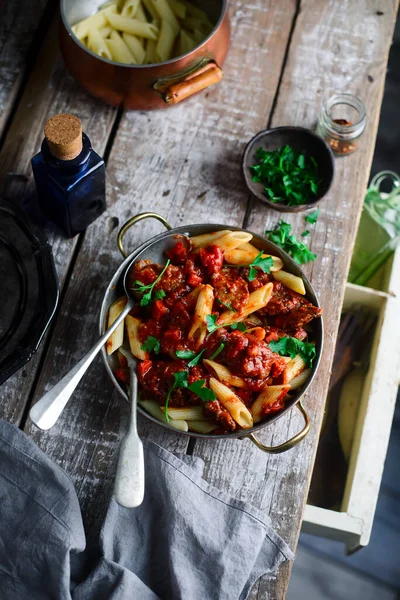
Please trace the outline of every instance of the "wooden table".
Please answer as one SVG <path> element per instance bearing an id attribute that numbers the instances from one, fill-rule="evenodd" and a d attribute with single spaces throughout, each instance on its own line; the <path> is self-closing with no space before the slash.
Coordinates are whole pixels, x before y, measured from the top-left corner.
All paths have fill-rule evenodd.
<path id="1" fill-rule="evenodd" d="M 311 236 L 311 248 L 319 257 L 304 269 L 319 294 L 325 315 L 325 347 L 319 372 L 304 403 L 312 419 L 312 431 L 298 447 L 281 455 L 264 455 L 248 441 L 189 441 L 141 419 L 141 433 L 172 451 L 190 452 L 206 459 L 205 479 L 239 498 L 251 502 L 270 515 L 274 527 L 294 550 L 297 542 L 318 439 L 348 267 L 373 155 L 388 56 L 398 0 L 280 0 L 231 1 L 230 11 L 233 28 L 232 45 L 221 84 L 175 108 L 158 112 L 129 112 L 106 106 L 88 96 L 68 74 L 58 53 L 55 3 L 38 0 L 2 0 L 0 27 L 0 194 L 16 202 L 26 202 L 33 193 L 30 159 L 39 150 L 45 120 L 54 113 L 71 112 L 80 117 L 96 151 L 104 155 L 107 163 L 108 211 L 79 237 L 68 241 L 47 227 L 63 291 L 58 315 L 35 357 L 1 388 L 0 415 L 24 429 L 40 447 L 72 476 L 79 496 L 89 537 L 96 534 L 111 494 L 120 440 L 127 427 L 128 407 L 112 388 L 100 358 L 93 364 L 57 425 L 48 432 L 39 432 L 28 420 L 29 407 L 71 367 L 97 338 L 99 309 L 105 288 L 121 259 L 115 243 L 119 226 L 133 214 L 147 210 L 159 211 L 173 225 L 210 221 L 245 227 L 259 233 L 276 224 L 280 216 L 246 194 L 241 178 L 240 161 L 244 145 L 256 132 L 269 126 L 292 124 L 314 128 L 322 102 L 338 90 L 360 95 L 367 107 L 368 125 L 357 153 L 337 161 L 336 181 L 331 192 L 321 205 L 319 221 Z M 260 579 L 250 598 L 284 599 L 292 565 L 284 563 L 276 579 Z M 259 435 L 265 444 L 279 444 L 303 427 L 296 409 Z M 159 224 L 149 222 L 136 229 L 129 240 L 132 247 L 160 231 Z M 284 216 L 298 234 L 305 229 L 304 214 Z"/>

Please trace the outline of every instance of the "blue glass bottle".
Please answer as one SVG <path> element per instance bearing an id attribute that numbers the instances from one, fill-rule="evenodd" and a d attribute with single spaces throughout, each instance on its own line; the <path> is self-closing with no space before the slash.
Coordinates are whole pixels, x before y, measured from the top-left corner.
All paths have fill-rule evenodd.
<path id="1" fill-rule="evenodd" d="M 80 131 L 78 146 L 78 155 L 69 160 L 63 160 L 54 155 L 54 145 L 45 138 L 42 143 L 40 153 L 33 157 L 31 162 L 36 185 L 39 205 L 44 214 L 57 225 L 68 237 L 72 237 L 81 232 L 106 210 L 105 181 L 105 167 L 103 159 L 92 149 L 90 141 L 86 134 Z M 59 117 L 65 117 L 70 115 L 57 115 L 53 120 Z"/>

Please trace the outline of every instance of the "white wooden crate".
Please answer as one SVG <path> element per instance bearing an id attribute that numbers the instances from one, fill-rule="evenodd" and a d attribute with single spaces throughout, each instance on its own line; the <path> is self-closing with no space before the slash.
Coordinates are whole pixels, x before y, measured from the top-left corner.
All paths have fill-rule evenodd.
<path id="1" fill-rule="evenodd" d="M 346 553 L 350 553 L 368 544 L 370 538 L 391 428 L 397 393 L 400 381 L 400 250 L 398 250 L 382 272 L 374 280 L 374 284 L 379 285 L 383 291 L 347 284 L 343 309 L 347 308 L 353 304 L 363 305 L 377 312 L 378 320 L 371 353 L 370 366 L 364 384 L 360 403 L 341 510 L 330 510 L 307 504 L 304 513 L 302 531 L 345 542 Z"/>

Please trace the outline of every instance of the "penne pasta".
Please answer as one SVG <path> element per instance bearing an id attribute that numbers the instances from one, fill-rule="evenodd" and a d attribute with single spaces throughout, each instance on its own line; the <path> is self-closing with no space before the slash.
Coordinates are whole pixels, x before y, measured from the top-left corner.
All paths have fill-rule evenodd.
<path id="1" fill-rule="evenodd" d="M 183 55 L 188 53 L 196 47 L 197 43 L 194 39 L 192 39 L 188 33 L 183 29 L 182 28 L 180 32 L 179 43 L 179 52 L 182 56 Z"/>
<path id="2" fill-rule="evenodd" d="M 107 25 L 98 30 L 103 39 L 108 37 L 111 33 L 113 31 L 111 27 Z"/>
<path id="3" fill-rule="evenodd" d="M 298 375 L 291 379 L 290 384 L 290 388 L 291 390 L 295 390 L 300 388 L 307 382 L 309 378 L 311 373 L 311 369 L 305 369 Z"/>
<path id="4" fill-rule="evenodd" d="M 125 320 L 131 353 L 137 358 L 141 360 L 145 360 L 149 358 L 149 354 L 141 348 L 141 343 L 139 337 L 139 327 L 141 322 L 138 318 L 128 315 Z"/>
<path id="5" fill-rule="evenodd" d="M 273 289 L 273 283 L 268 283 L 251 293 L 246 304 L 239 313 L 234 311 L 226 311 L 221 314 L 218 320 L 218 325 L 229 325 L 236 322 L 240 322 L 246 319 L 246 317 L 252 313 L 257 311 L 267 305 L 271 297 Z"/>
<path id="6" fill-rule="evenodd" d="M 166 19 L 162 19 L 161 23 L 161 27 L 159 37 L 156 46 L 156 56 L 157 62 L 164 62 L 170 59 L 172 52 L 176 35 L 174 28 L 170 22 Z"/>
<path id="7" fill-rule="evenodd" d="M 192 16 L 200 20 L 208 22 L 208 17 L 207 13 L 193 4 L 189 2 L 184 2 L 187 8 L 187 13 Z"/>
<path id="8" fill-rule="evenodd" d="M 248 265 L 260 254 L 260 250 L 255 249 L 250 251 L 241 247 L 239 247 L 224 253 L 224 257 L 226 262 L 233 265 Z M 278 271 L 283 268 L 283 261 L 278 257 L 273 256 L 268 254 L 263 254 L 261 258 L 271 257 L 273 261 L 273 264 L 270 269 L 272 273 Z"/>
<path id="9" fill-rule="evenodd" d="M 138 402 L 148 413 L 163 423 L 167 423 L 165 416 L 157 402 L 149 400 L 142 400 Z M 188 431 L 188 423 L 184 420 L 175 420 L 170 417 L 168 424 L 178 430 L 186 432 Z"/>
<path id="10" fill-rule="evenodd" d="M 136 62 L 135 58 L 119 33 L 113 30 L 110 36 L 110 39 L 106 39 L 105 42 L 111 53 L 112 57 L 114 61 L 126 64 L 135 64 Z"/>
<path id="11" fill-rule="evenodd" d="M 141 3 L 139 3 L 138 8 L 135 15 L 135 19 L 136 19 L 147 24 L 148 20 L 145 13 L 145 12 Z"/>
<path id="12" fill-rule="evenodd" d="M 251 413 L 255 424 L 261 421 L 265 415 L 265 409 L 269 406 L 284 398 L 290 389 L 290 385 L 282 385 L 278 386 L 269 386 L 264 389 L 257 398 L 251 407 Z"/>
<path id="13" fill-rule="evenodd" d="M 145 7 L 150 16 L 153 21 L 158 19 L 158 14 L 153 5 L 153 4 L 152 0 L 142 0 Z"/>
<path id="14" fill-rule="evenodd" d="M 204 38 L 204 34 L 205 35 L 200 29 L 196 29 L 191 32 L 194 39 L 196 43 L 196 45 L 200 43 Z"/>
<path id="15" fill-rule="evenodd" d="M 252 239 L 252 235 L 248 233 L 240 231 L 231 231 L 222 236 L 217 239 L 217 244 L 224 253 L 228 252 L 233 250 L 243 243 Z"/>
<path id="16" fill-rule="evenodd" d="M 216 379 L 211 376 L 209 384 L 211 389 L 213 390 L 223 407 L 227 410 L 238 425 L 245 429 L 251 428 L 253 425 L 253 419 L 250 412 L 240 398 L 228 387 Z"/>
<path id="17" fill-rule="evenodd" d="M 306 367 L 306 363 L 299 354 L 292 359 L 288 362 L 282 374 L 282 379 L 284 384 L 288 383 L 294 378 L 298 376 Z"/>
<path id="18" fill-rule="evenodd" d="M 132 18 L 136 16 L 140 2 L 140 0 L 125 0 L 121 11 L 121 15 L 124 16 Z"/>
<path id="19" fill-rule="evenodd" d="M 272 274 L 275 280 L 280 282 L 290 289 L 305 296 L 306 292 L 303 279 L 290 273 L 282 270 L 279 271 Z"/>
<path id="20" fill-rule="evenodd" d="M 192 248 L 195 250 L 201 248 L 203 248 L 209 245 L 213 244 L 220 238 L 226 234 L 231 232 L 228 230 L 220 230 L 222 231 L 213 232 L 199 235 L 191 237 L 190 240 L 192 244 Z"/>
<path id="21" fill-rule="evenodd" d="M 190 407 L 184 407 L 180 408 L 174 407 L 168 407 L 168 413 L 169 417 L 175 420 L 196 421 L 205 419 L 204 418 L 203 406 L 194 406 Z M 164 407 L 161 407 L 161 410 L 164 411 Z"/>
<path id="22" fill-rule="evenodd" d="M 218 379 L 222 382 L 233 387 L 237 387 L 242 388 L 246 387 L 246 383 L 243 378 L 233 375 L 229 369 L 224 365 L 208 359 L 203 359 L 203 363 L 215 376 Z"/>
<path id="23" fill-rule="evenodd" d="M 105 40 L 101 35 L 97 29 L 90 29 L 88 34 L 87 41 L 87 45 L 90 50 L 98 55 L 103 58 L 108 58 L 106 59 L 112 60 L 112 54 Z"/>
<path id="24" fill-rule="evenodd" d="M 144 23 L 136 19 L 132 19 L 116 14 L 107 9 L 104 12 L 108 21 L 113 28 L 119 31 L 145 38 L 156 40 L 158 35 L 159 31 L 155 25 L 151 23 Z"/>
<path id="25" fill-rule="evenodd" d="M 193 323 L 188 335 L 188 340 L 196 340 L 198 345 L 202 344 L 207 333 L 206 315 L 211 315 L 214 298 L 214 291 L 211 285 L 205 285 L 200 290 L 196 304 Z"/>
<path id="26" fill-rule="evenodd" d="M 130 34 L 122 33 L 122 38 L 129 49 L 134 58 L 135 62 L 138 64 L 143 64 L 145 59 L 146 53 L 143 43 L 139 38 Z"/>
<path id="27" fill-rule="evenodd" d="M 170 30 L 172 30 L 174 39 L 177 36 L 181 28 L 179 23 L 167 1 L 168 0 L 152 0 L 152 4 L 155 10 L 162 22 L 167 21 L 170 25 Z"/>
<path id="28" fill-rule="evenodd" d="M 176 17 L 180 19 L 184 19 L 186 17 L 187 11 L 187 7 L 184 3 L 179 0 L 168 0 L 168 2 L 172 10 Z"/>
<path id="29" fill-rule="evenodd" d="M 108 355 L 110 355 L 123 345 L 124 337 L 124 323 L 122 322 L 117 328 L 114 332 L 109 338 L 106 343 L 106 350 Z M 126 296 L 118 300 L 112 304 L 109 310 L 107 325 L 108 329 L 111 326 L 121 313 L 125 307 L 127 302 Z"/>
<path id="30" fill-rule="evenodd" d="M 206 434 L 210 433 L 217 428 L 216 422 L 211 420 L 194 420 L 192 421 L 188 421 L 188 425 L 189 431 Z"/>
<path id="31" fill-rule="evenodd" d="M 213 26 L 208 20 L 202 19 L 192 16 L 187 16 L 182 22 L 183 27 L 189 30 L 194 31 L 199 30 L 202 34 L 204 39 L 204 34 L 208 34 L 212 30 Z"/>
<path id="32" fill-rule="evenodd" d="M 91 16 L 81 21 L 73 26 L 72 29 L 73 32 L 78 39 L 82 41 L 89 35 L 89 31 L 98 30 L 103 27 L 107 25 L 107 19 L 105 15 L 105 10 L 117 13 L 117 8 L 116 3 L 112 5 L 107 7 L 107 9 L 103 9 Z"/>

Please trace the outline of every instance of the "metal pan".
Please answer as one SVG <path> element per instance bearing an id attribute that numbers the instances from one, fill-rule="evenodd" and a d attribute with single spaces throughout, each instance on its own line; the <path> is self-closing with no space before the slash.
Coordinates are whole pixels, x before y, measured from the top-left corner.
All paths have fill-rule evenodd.
<path id="1" fill-rule="evenodd" d="M 164 252 L 176 243 L 175 235 L 187 235 L 192 236 L 225 229 L 240 231 L 247 231 L 237 227 L 218 224 L 199 224 L 172 228 L 164 218 L 158 214 L 149 212 L 137 215 L 128 220 L 118 233 L 118 246 L 125 259 L 118 269 L 107 287 L 100 313 L 100 321 L 99 325 L 101 334 L 105 331 L 108 309 L 113 302 L 124 294 L 122 284 L 124 274 L 127 267 L 133 259 L 149 259 L 153 262 L 161 264 L 165 262 Z M 307 434 L 310 428 L 310 421 L 301 401 L 316 374 L 320 361 L 323 344 L 323 325 L 322 318 L 313 320 L 313 337 L 315 341 L 317 354 L 309 381 L 301 388 L 295 394 L 286 404 L 284 409 L 278 413 L 271 415 L 251 429 L 218 435 L 179 431 L 180 434 L 198 438 L 220 439 L 243 438 L 248 437 L 261 450 L 271 453 L 281 453 L 291 448 L 300 442 Z M 272 447 L 266 446 L 259 441 L 255 433 L 281 418 L 295 406 L 300 410 L 305 422 L 304 428 L 296 435 L 282 444 Z M 169 230 L 152 238 L 128 255 L 123 246 L 123 240 L 126 233 L 131 227 L 140 221 L 149 218 L 156 218 Z M 253 236 L 252 243 L 258 248 L 281 258 L 284 264 L 284 269 L 302 278 L 306 289 L 306 298 L 316 306 L 320 306 L 316 295 L 310 283 L 299 267 L 284 251 L 268 240 L 250 231 Z M 128 396 L 126 392 L 114 376 L 114 372 L 118 365 L 116 357 L 112 355 L 108 357 L 104 347 L 101 353 L 108 373 L 119 393 L 128 401 Z M 140 412 L 158 425 L 176 433 L 176 429 L 169 425 L 158 420 L 139 407 Z"/>

